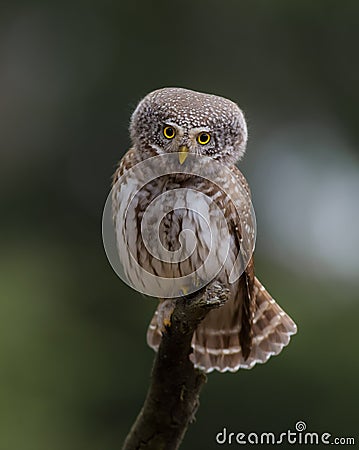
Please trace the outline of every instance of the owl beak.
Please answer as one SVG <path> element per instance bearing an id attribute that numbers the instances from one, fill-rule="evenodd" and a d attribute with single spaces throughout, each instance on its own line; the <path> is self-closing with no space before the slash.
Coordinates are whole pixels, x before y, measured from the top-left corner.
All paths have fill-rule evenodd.
<path id="1" fill-rule="evenodd" d="M 189 150 L 187 146 L 184 145 L 179 148 L 179 161 L 181 165 L 184 163 L 188 155 Z"/>

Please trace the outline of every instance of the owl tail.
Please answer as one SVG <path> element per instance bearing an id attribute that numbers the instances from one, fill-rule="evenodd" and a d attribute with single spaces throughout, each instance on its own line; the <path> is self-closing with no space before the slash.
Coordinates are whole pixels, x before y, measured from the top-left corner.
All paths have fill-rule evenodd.
<path id="1" fill-rule="evenodd" d="M 190 357 L 194 365 L 208 373 L 217 370 L 221 372 L 229 371 L 234 372 L 241 368 L 251 369 L 256 363 L 265 363 L 273 355 L 278 355 L 289 342 L 291 335 L 296 333 L 297 327 L 293 321 L 274 300 L 259 281 L 255 277 L 254 292 L 256 304 L 252 326 L 253 335 L 251 351 L 246 360 L 242 354 L 240 342 L 241 305 L 234 301 L 230 300 L 222 307 L 209 313 L 196 330 L 192 342 L 193 352 Z M 149 346 L 157 351 L 161 338 L 161 333 L 158 321 L 158 309 L 150 324 L 147 335 L 147 341 Z"/>

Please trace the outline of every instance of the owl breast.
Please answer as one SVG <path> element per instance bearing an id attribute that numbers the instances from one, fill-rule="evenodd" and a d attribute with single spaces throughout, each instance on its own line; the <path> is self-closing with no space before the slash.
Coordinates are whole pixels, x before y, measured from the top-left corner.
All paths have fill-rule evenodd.
<path id="1" fill-rule="evenodd" d="M 195 176 L 181 175 L 177 174 L 164 176 L 143 185 L 140 180 L 124 179 L 114 196 L 114 209 L 117 243 L 123 269 L 130 283 L 140 291 L 161 297 L 169 297 L 194 292 L 218 277 L 228 283 L 229 275 L 238 254 L 238 240 L 231 226 L 232 221 L 231 203 L 226 195 L 214 185 Z"/>

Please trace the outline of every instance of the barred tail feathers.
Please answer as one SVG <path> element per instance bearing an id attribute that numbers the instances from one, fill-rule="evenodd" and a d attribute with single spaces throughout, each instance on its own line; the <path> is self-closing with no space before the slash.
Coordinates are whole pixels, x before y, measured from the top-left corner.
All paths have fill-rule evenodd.
<path id="1" fill-rule="evenodd" d="M 253 337 L 251 350 L 247 359 L 243 356 L 240 342 L 241 320 L 241 304 L 235 301 L 230 300 L 222 307 L 209 313 L 194 333 L 192 342 L 193 352 L 190 357 L 195 366 L 208 373 L 217 370 L 221 372 L 229 371 L 234 372 L 241 368 L 251 369 L 256 363 L 265 363 L 272 355 L 278 355 L 290 340 L 290 336 L 296 333 L 297 328 L 294 322 L 275 301 L 257 278 L 255 278 L 254 291 L 256 305 L 252 322 Z M 161 328 L 159 322 L 159 314 L 157 309 L 150 324 L 147 334 L 147 342 L 150 347 L 157 351 L 161 340 Z"/>

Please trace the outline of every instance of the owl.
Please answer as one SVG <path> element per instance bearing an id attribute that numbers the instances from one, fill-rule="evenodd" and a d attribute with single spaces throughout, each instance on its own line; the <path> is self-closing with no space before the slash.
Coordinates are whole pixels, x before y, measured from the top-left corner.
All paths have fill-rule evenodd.
<path id="1" fill-rule="evenodd" d="M 228 236 L 228 249 L 221 268 L 210 277 L 203 276 L 197 290 L 195 281 L 190 291 L 186 286 L 180 294 L 190 302 L 197 295 L 206 296 L 223 295 L 226 300 L 220 308 L 210 311 L 193 334 L 191 359 L 194 366 L 208 373 L 214 370 L 235 372 L 240 368 L 251 368 L 257 363 L 264 363 L 273 355 L 277 355 L 289 342 L 291 335 L 296 333 L 296 325 L 274 300 L 255 275 L 253 256 L 246 253 L 246 239 L 253 238 L 254 223 L 249 212 L 250 192 L 247 181 L 236 165 L 244 154 L 247 142 L 247 127 L 243 113 L 236 103 L 222 97 L 181 88 L 163 88 L 150 93 L 141 100 L 132 115 L 130 125 L 132 147 L 123 157 L 114 175 L 112 202 L 117 244 L 128 277 L 144 282 L 137 268 L 142 268 L 161 279 L 181 279 L 201 266 L 208 253 L 220 257 L 223 247 L 223 230 L 219 223 L 219 210 L 226 221 Z M 214 182 L 197 174 L 162 171 L 161 175 L 144 183 L 140 176 L 126 176 L 139 164 L 173 154 L 183 167 L 192 156 L 203 160 L 203 170 L 214 175 Z M 177 252 L 188 244 L 182 233 L 185 227 L 191 229 L 196 245 L 186 258 L 180 258 L 174 263 L 152 254 L 143 239 L 143 221 L 150 207 L 154 217 L 161 218 L 157 233 L 161 246 L 168 252 Z M 170 326 L 170 317 L 177 299 L 159 298 L 159 304 L 148 328 L 147 337 L 148 345 L 156 351 L 166 326 Z M 170 209 L 165 201 L 155 201 L 165 195 L 169 195 L 180 190 L 183 197 L 182 207 Z M 231 280 L 231 272 L 238 259 L 244 264 L 239 276 Z M 213 238 L 209 239 L 202 219 L 211 229 Z M 242 201 L 239 209 L 233 206 L 241 192 Z M 201 193 L 202 197 L 193 197 L 193 191 Z M 134 254 L 137 260 L 135 265 L 131 261 Z"/>

